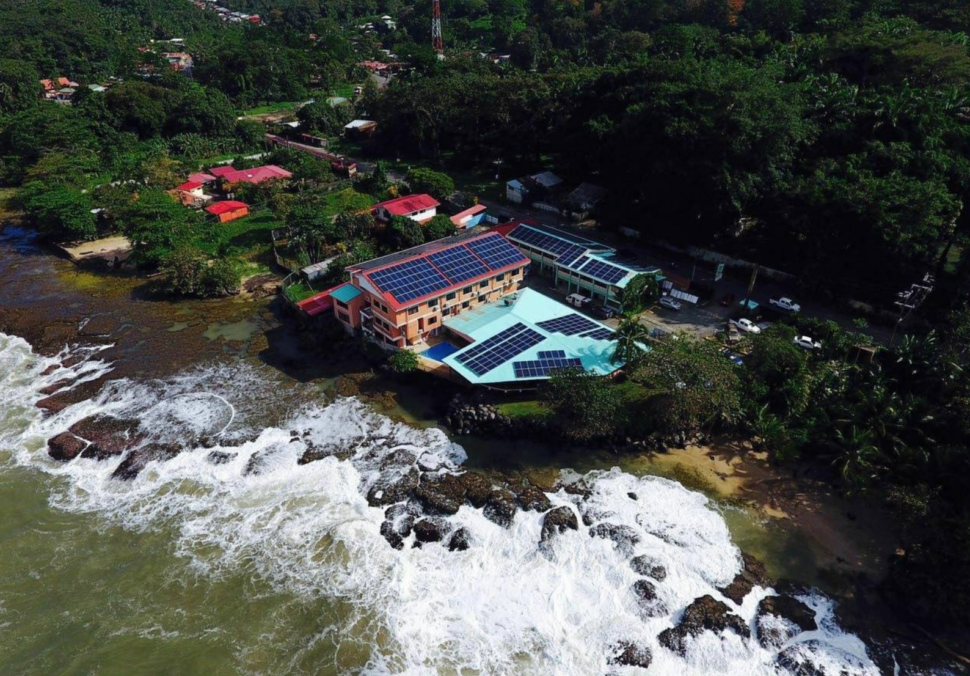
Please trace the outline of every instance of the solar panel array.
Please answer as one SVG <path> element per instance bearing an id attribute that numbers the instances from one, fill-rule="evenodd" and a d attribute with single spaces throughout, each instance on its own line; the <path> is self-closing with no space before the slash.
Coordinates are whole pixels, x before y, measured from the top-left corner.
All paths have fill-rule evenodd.
<path id="1" fill-rule="evenodd" d="M 483 262 L 462 245 L 448 249 L 429 254 L 428 258 L 451 282 L 457 283 L 488 273 L 489 269 Z"/>
<path id="2" fill-rule="evenodd" d="M 574 314 L 566 315 L 566 316 L 538 322 L 537 325 L 548 331 L 560 333 L 566 335 L 574 335 L 600 328 L 600 325 L 580 315 Z"/>
<path id="3" fill-rule="evenodd" d="M 494 234 L 480 239 L 467 242 L 465 246 L 470 249 L 489 266 L 493 271 L 525 260 L 521 252 L 500 235 Z"/>
<path id="4" fill-rule="evenodd" d="M 556 258 L 556 264 L 567 266 L 576 261 L 586 250 L 586 248 L 578 245 L 572 245 Z"/>
<path id="5" fill-rule="evenodd" d="M 452 284 L 423 258 L 420 258 L 382 269 L 371 273 L 372 280 L 384 291 L 392 294 L 398 302 L 405 302 L 434 292 L 448 287 Z"/>
<path id="6" fill-rule="evenodd" d="M 582 333 L 580 337 L 593 339 L 594 340 L 612 340 L 614 331 L 606 328 L 599 328 L 594 330 Z"/>
<path id="7" fill-rule="evenodd" d="M 551 351 L 538 351 L 538 359 L 544 359 L 562 357 L 566 356 L 565 352 L 561 350 L 555 350 Z"/>
<path id="8" fill-rule="evenodd" d="M 523 324 L 518 323 L 475 345 L 456 357 L 456 360 L 477 375 L 481 376 L 528 349 L 540 343 L 544 338 L 541 334 L 527 327 Z"/>
<path id="9" fill-rule="evenodd" d="M 559 255 L 569 250 L 576 245 L 572 243 L 525 226 L 520 226 L 509 233 L 509 237 L 521 242 L 535 247 L 554 255 Z"/>
<path id="10" fill-rule="evenodd" d="M 581 268 L 580 272 L 594 278 L 605 282 L 609 284 L 614 284 L 620 280 L 629 273 L 623 269 L 598 260 L 590 259 L 590 261 Z"/>
<path id="11" fill-rule="evenodd" d="M 398 303 L 403 303 L 435 292 L 506 267 L 513 264 L 527 262 L 526 258 L 500 235 L 494 234 L 432 253 L 425 257 L 414 259 L 371 272 L 370 277 L 382 291 L 392 294 Z"/>
<path id="12" fill-rule="evenodd" d="M 582 368 L 582 361 L 578 358 L 557 357 L 541 359 L 530 361 L 521 361 L 513 363 L 514 372 L 517 379 L 524 379 L 546 377 L 553 370 L 569 368 Z"/>

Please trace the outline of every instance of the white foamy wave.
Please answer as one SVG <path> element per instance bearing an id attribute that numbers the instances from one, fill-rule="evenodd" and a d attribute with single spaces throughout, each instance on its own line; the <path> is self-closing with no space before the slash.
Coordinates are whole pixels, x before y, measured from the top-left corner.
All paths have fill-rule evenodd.
<path id="1" fill-rule="evenodd" d="M 704 496 L 663 478 L 636 478 L 616 470 L 584 476 L 591 492 L 587 499 L 561 491 L 548 495 L 554 506 L 566 506 L 593 521 L 624 527 L 636 535 L 625 549 L 606 538 L 590 537 L 587 526 L 560 534 L 540 551 L 542 514 L 519 511 L 507 530 L 466 505 L 448 519 L 452 528 L 465 527 L 472 541 L 469 550 L 452 552 L 438 543 L 412 549 L 412 534 L 401 551 L 392 549 L 379 533 L 385 510 L 369 506 L 364 496 L 392 454 L 403 449 L 457 472 L 465 452 L 438 429 L 418 430 L 389 420 L 355 399 L 307 404 L 311 390 L 301 391 L 295 401 L 286 401 L 264 371 L 244 364 L 197 369 L 167 381 L 112 382 L 98 396 L 46 419 L 29 406 L 39 397 L 35 380 L 46 366 L 15 340 L 0 343 L 0 361 L 19 373 L 4 377 L 21 420 L 16 436 L 2 439 L 16 461 L 64 478 L 52 484 L 51 502 L 62 510 L 96 512 L 108 522 L 139 530 L 166 528 L 176 534 L 175 547 L 201 576 L 248 570 L 293 593 L 340 599 L 353 609 L 331 635 L 367 648 L 370 655 L 362 674 L 572 674 L 637 673 L 636 668 L 607 665 L 617 641 L 635 641 L 653 652 L 652 674 L 775 675 L 777 651 L 763 649 L 754 638 L 706 633 L 689 641 L 686 658 L 659 646 L 657 634 L 676 624 L 685 606 L 706 593 L 723 600 L 753 628 L 757 602 L 771 591 L 756 588 L 739 607 L 716 591 L 740 570 L 740 557 L 723 519 Z M 94 412 L 138 419 L 155 442 L 180 443 L 186 450 L 168 462 L 152 462 L 128 483 L 110 477 L 121 459 L 104 461 L 82 458 L 61 465 L 48 458 L 43 441 Z M 782 647 L 827 673 L 878 674 L 859 640 L 840 631 L 832 619 L 832 604 L 822 596 L 804 598 L 815 611 L 820 630 L 799 635 Z M 630 587 L 640 578 L 629 565 L 630 556 L 643 554 L 665 568 L 667 577 L 656 585 L 661 614 L 645 618 Z M 309 447 L 333 454 L 302 466 L 299 459 Z M 209 448 L 193 446 L 199 437 L 206 437 Z M 264 422 L 268 409 L 273 409 L 274 423 Z"/>

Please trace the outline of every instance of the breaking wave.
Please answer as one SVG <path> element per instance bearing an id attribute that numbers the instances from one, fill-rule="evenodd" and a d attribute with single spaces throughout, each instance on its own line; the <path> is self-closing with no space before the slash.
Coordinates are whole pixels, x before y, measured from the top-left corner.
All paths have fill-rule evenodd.
<path id="1" fill-rule="evenodd" d="M 174 548 L 203 577 L 248 571 L 293 594 L 337 599 L 352 610 L 331 633 L 366 649 L 364 674 L 577 674 L 640 673 L 637 668 L 608 666 L 617 641 L 636 641 L 651 648 L 651 675 L 707 674 L 770 675 L 786 672 L 776 662 L 780 648 L 827 674 L 877 675 L 861 641 L 836 627 L 831 600 L 814 593 L 800 597 L 814 610 L 819 630 L 801 633 L 777 650 L 764 649 L 755 638 L 706 632 L 689 641 L 685 657 L 661 647 L 656 635 L 677 623 L 686 605 L 706 593 L 723 600 L 753 628 L 757 603 L 772 591 L 758 587 L 738 606 L 717 592 L 739 572 L 742 561 L 721 516 L 707 498 L 665 478 L 631 476 L 618 470 L 594 472 L 582 478 L 591 490 L 586 498 L 561 490 L 547 494 L 552 504 L 635 530 L 638 539 L 628 551 L 608 539 L 590 537 L 582 522 L 539 548 L 543 515 L 519 510 L 509 528 L 501 528 L 468 504 L 447 520 L 470 533 L 470 548 L 455 552 L 437 543 L 414 548 L 411 534 L 402 550 L 392 549 L 379 532 L 385 510 L 370 506 L 365 497 L 394 452 L 408 449 L 422 467 L 458 472 L 466 453 L 438 429 L 417 430 L 383 417 L 354 398 L 316 404 L 310 388 L 285 397 L 267 372 L 245 363 L 194 369 L 168 380 L 109 382 L 98 395 L 45 418 L 34 406 L 42 389 L 58 382 L 97 378 L 111 370 L 93 350 L 77 352 L 74 366 L 60 366 L 68 354 L 39 358 L 22 339 L 0 335 L 0 444 L 6 465 L 27 466 L 65 479 L 51 482 L 51 505 L 66 511 L 95 513 L 112 523 L 140 531 L 164 528 L 175 534 Z M 46 440 L 93 413 L 137 419 L 152 442 L 177 444 L 185 450 L 169 461 L 151 463 L 131 482 L 111 478 L 122 458 L 101 461 L 79 457 L 64 465 L 47 457 Z M 660 615 L 644 617 L 630 588 L 639 577 L 629 565 L 629 556 L 642 554 L 666 568 L 666 577 L 656 583 Z M 323 459 L 299 464 L 308 447 L 323 449 Z"/>

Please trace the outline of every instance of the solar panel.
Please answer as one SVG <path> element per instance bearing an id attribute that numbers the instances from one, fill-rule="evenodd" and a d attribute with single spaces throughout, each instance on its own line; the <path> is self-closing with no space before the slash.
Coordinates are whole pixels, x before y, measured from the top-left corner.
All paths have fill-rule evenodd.
<path id="1" fill-rule="evenodd" d="M 513 231 L 508 235 L 513 239 L 542 250 L 553 255 L 559 255 L 575 245 L 567 241 L 562 240 L 526 226 L 520 226 Z"/>
<path id="2" fill-rule="evenodd" d="M 464 363 L 477 356 L 507 339 L 524 331 L 527 327 L 523 324 L 517 323 L 495 335 L 470 347 L 455 358 L 460 363 Z"/>
<path id="3" fill-rule="evenodd" d="M 481 239 L 467 242 L 465 246 L 470 249 L 493 270 L 497 270 L 512 264 L 527 261 L 521 252 L 500 235 L 494 234 Z"/>
<path id="4" fill-rule="evenodd" d="M 609 284 L 615 283 L 622 279 L 627 273 L 625 270 L 601 261 L 591 259 L 579 272 Z"/>
<path id="5" fill-rule="evenodd" d="M 582 361 L 578 358 L 566 358 L 564 356 L 560 358 L 540 359 L 532 361 L 522 361 L 513 363 L 514 372 L 517 379 L 524 379 L 546 377 L 554 370 L 572 368 L 582 368 Z"/>
<path id="6" fill-rule="evenodd" d="M 556 260 L 557 264 L 566 266 L 572 263 L 582 255 L 586 250 L 585 248 L 577 245 L 569 245 L 571 246 L 558 256 Z"/>
<path id="7" fill-rule="evenodd" d="M 538 351 L 538 359 L 560 358 L 565 357 L 566 353 L 561 350 L 556 350 L 552 351 Z"/>
<path id="8" fill-rule="evenodd" d="M 490 269 L 467 249 L 461 245 L 445 250 L 429 254 L 428 259 L 453 283 L 458 283 L 488 273 Z"/>
<path id="9" fill-rule="evenodd" d="M 477 375 L 481 376 L 528 349 L 540 343 L 544 339 L 542 335 L 520 323 L 515 325 L 476 345 L 459 355 L 456 360 Z"/>
<path id="10" fill-rule="evenodd" d="M 375 271 L 370 275 L 374 282 L 384 291 L 393 295 L 399 303 L 408 301 L 448 287 L 451 283 L 424 259 L 417 259 Z"/>
<path id="11" fill-rule="evenodd" d="M 599 328 L 592 331 L 589 331 L 581 334 L 580 337 L 593 339 L 594 340 L 612 340 L 614 332 L 612 330 L 604 328 Z"/>
<path id="12" fill-rule="evenodd" d="M 597 243 L 579 236 L 576 236 L 564 231 L 556 230 L 554 234 L 546 232 L 540 228 L 525 224 L 521 224 L 509 235 L 521 239 L 520 234 L 527 232 L 531 235 L 533 233 L 546 237 L 551 237 L 566 241 L 570 243 L 599 248 L 609 248 Z"/>
<path id="13" fill-rule="evenodd" d="M 566 316 L 544 321 L 538 322 L 537 325 L 548 331 L 560 333 L 566 335 L 575 335 L 584 332 L 594 330 L 600 328 L 598 324 L 580 315 L 572 314 Z"/>

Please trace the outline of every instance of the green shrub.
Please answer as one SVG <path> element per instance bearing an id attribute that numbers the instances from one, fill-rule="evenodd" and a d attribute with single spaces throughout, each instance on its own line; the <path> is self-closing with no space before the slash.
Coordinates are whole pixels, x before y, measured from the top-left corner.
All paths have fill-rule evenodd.
<path id="1" fill-rule="evenodd" d="M 403 374 L 410 373 L 418 369 L 419 361 L 417 354 L 409 350 L 399 350 L 390 356 L 387 363 L 390 370 L 398 374 Z"/>

